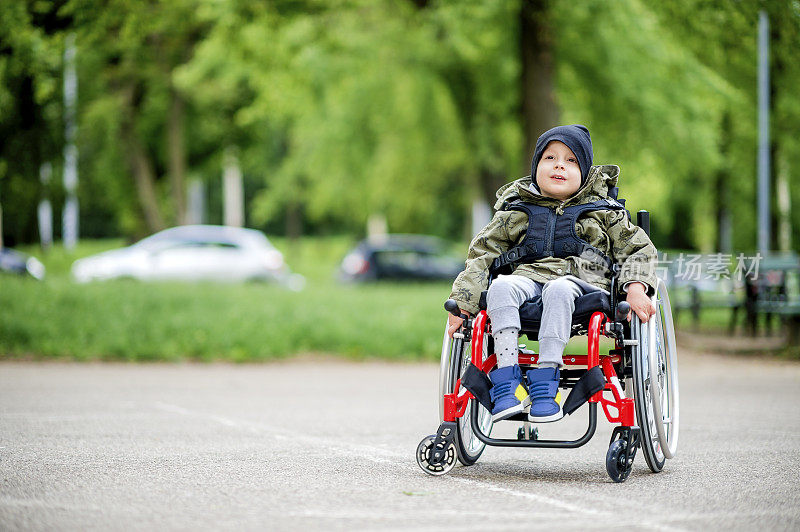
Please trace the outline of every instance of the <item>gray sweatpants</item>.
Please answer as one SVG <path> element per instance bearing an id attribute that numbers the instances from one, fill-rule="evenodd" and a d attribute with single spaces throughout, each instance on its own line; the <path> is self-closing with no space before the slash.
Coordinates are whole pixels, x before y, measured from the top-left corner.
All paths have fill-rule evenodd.
<path id="1" fill-rule="evenodd" d="M 527 300 L 541 295 L 543 300 L 543 313 L 538 337 L 539 345 L 539 363 L 548 363 L 563 364 L 562 355 L 566 344 L 570 337 L 572 318 L 576 298 L 587 293 L 601 290 L 573 276 L 565 276 L 550 281 L 544 284 L 532 281 L 526 277 L 517 275 L 501 275 L 490 284 L 487 296 L 487 311 L 494 332 L 510 328 L 517 330 L 521 329 L 519 307 Z"/>

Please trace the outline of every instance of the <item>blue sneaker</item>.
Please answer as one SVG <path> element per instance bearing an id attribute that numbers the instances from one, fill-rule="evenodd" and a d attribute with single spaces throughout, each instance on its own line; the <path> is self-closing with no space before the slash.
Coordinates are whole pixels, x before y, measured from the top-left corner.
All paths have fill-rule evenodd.
<path id="1" fill-rule="evenodd" d="M 489 377 L 493 385 L 490 391 L 490 396 L 494 406 L 492 410 L 492 421 L 495 422 L 508 418 L 515 414 L 522 412 L 530 403 L 530 398 L 528 392 L 522 382 L 522 376 L 520 368 L 517 364 L 509 367 L 500 368 L 490 372 Z"/>
<path id="2" fill-rule="evenodd" d="M 563 418 L 562 400 L 559 388 L 560 372 L 559 368 L 546 367 L 527 371 L 528 387 L 532 401 L 529 413 L 529 420 L 533 422 L 550 422 Z"/>

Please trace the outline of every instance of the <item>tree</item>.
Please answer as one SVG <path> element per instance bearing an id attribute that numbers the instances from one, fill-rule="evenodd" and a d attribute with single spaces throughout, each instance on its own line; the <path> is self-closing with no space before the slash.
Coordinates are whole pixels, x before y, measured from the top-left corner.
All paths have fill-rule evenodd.
<path id="1" fill-rule="evenodd" d="M 717 178 L 715 201 L 720 223 L 726 211 L 730 214 L 735 249 L 754 249 L 756 233 L 755 204 L 755 160 L 757 139 L 756 116 L 756 41 L 759 10 L 766 10 L 770 20 L 771 79 L 773 163 L 773 196 L 780 195 L 782 181 L 794 205 L 800 198 L 800 185 L 790 177 L 800 162 L 800 147 L 794 132 L 800 124 L 800 107 L 797 103 L 796 88 L 800 75 L 796 59 L 797 50 L 800 45 L 800 9 L 796 2 L 786 1 L 766 2 L 759 0 L 745 0 L 738 2 L 720 1 L 711 2 L 691 1 L 669 1 L 656 4 L 655 10 L 672 35 L 704 65 L 726 80 L 731 88 L 719 102 L 723 109 L 719 124 L 719 150 L 723 160 Z M 794 241 L 796 250 L 800 218 L 793 212 Z M 781 212 L 777 203 L 772 209 L 773 214 Z M 773 249 L 780 248 L 777 241 L 773 241 Z M 773 236 L 778 238 L 778 231 L 772 231 Z"/>
<path id="2" fill-rule="evenodd" d="M 626 0 L 613 3 L 594 1 L 568 6 L 559 3 L 554 26 L 561 28 L 557 49 L 559 94 L 565 123 L 583 122 L 593 131 L 596 163 L 614 163 L 622 166 L 621 189 L 634 211 L 644 207 L 653 213 L 653 240 L 660 246 L 709 249 L 713 246 L 714 234 L 713 205 L 706 199 L 712 196 L 716 175 L 724 161 L 719 152 L 719 126 L 723 113 L 722 102 L 737 97 L 734 86 L 694 56 L 682 40 L 675 38 L 649 4 L 636 0 Z"/>
<path id="3" fill-rule="evenodd" d="M 263 222 L 302 206 L 304 216 L 312 223 L 360 229 L 372 212 L 385 212 L 395 230 L 435 226 L 442 218 L 443 188 L 454 181 L 465 155 L 459 120 L 446 85 L 436 71 L 440 59 L 429 46 L 432 27 L 407 3 L 344 2 L 335 9 L 309 1 L 303 10 L 291 3 L 279 3 L 256 14 L 234 8 L 218 14 L 225 22 L 202 43 L 192 64 L 183 69 L 183 83 L 198 85 L 215 79 L 218 72 L 230 69 L 234 76 L 220 78 L 244 89 L 253 99 L 239 102 L 234 114 L 235 126 L 249 131 L 262 130 L 274 136 L 271 142 L 259 135 L 249 138 L 245 160 L 260 163 L 248 171 L 262 174 L 266 187 L 256 200 L 256 208 Z M 228 49 L 224 61 L 218 51 Z"/>
<path id="4" fill-rule="evenodd" d="M 569 2 L 452 0 L 330 0 L 215 1 L 71 0 L 59 3 L 7 2 L 0 5 L 0 134 L 0 194 L 6 208 L 5 234 L 21 240 L 35 240 L 34 206 L 43 190 L 37 179 L 39 164 L 62 151 L 60 77 L 63 32 L 78 34 L 80 164 L 81 225 L 96 235 L 138 236 L 184 220 L 186 177 L 218 181 L 225 150 L 237 147 L 249 202 L 247 223 L 296 236 L 304 232 L 363 232 L 364 223 L 374 212 L 385 215 L 392 231 L 434 232 L 444 236 L 464 235 L 470 200 L 492 200 L 497 186 L 526 174 L 536 137 L 555 123 L 585 123 L 593 133 L 596 163 L 620 163 L 622 192 L 633 209 L 646 208 L 653 213 L 653 239 L 661 246 L 709 250 L 723 246 L 726 220 L 730 220 L 733 249 L 753 249 L 755 230 L 755 19 L 759 9 L 767 9 L 773 22 L 773 132 L 776 174 L 793 203 L 800 201 L 800 181 L 792 178 L 800 157 L 795 131 L 800 123 L 800 106 L 794 92 L 800 73 L 795 59 L 800 25 L 796 2 L 668 0 L 656 3 L 634 0 Z M 792 228 L 800 231 L 800 210 L 794 209 Z"/>
<path id="5" fill-rule="evenodd" d="M 101 142 L 101 146 L 88 148 L 94 152 L 124 159 L 132 180 L 145 225 L 132 228 L 137 232 L 153 232 L 175 223 L 185 223 L 186 215 L 185 189 L 187 162 L 186 122 L 187 116 L 186 97 L 173 82 L 173 70 L 191 58 L 194 47 L 206 28 L 197 21 L 195 0 L 159 2 L 72 0 L 65 9 L 74 19 L 82 54 L 89 57 L 82 62 L 84 78 L 96 80 L 95 92 L 90 92 L 84 103 L 84 113 L 98 117 L 100 110 L 113 112 L 112 116 L 105 117 L 104 129 L 113 131 L 112 135 L 91 139 Z M 112 145 L 118 141 L 124 149 L 116 151 Z M 166 187 L 169 191 L 169 201 L 162 192 Z M 161 184 L 165 179 L 169 181 L 168 188 Z"/>
<path id="6" fill-rule="evenodd" d="M 559 115 L 555 84 L 556 71 L 554 38 L 558 32 L 554 25 L 551 3 L 546 0 L 526 0 L 521 3 L 519 22 L 521 75 L 522 91 L 522 116 L 527 151 L 532 155 L 538 135 L 558 124 Z"/>
<path id="7" fill-rule="evenodd" d="M 7 244 L 36 240 L 38 236 L 36 222 L 36 206 L 44 190 L 39 181 L 39 168 L 45 161 L 59 163 L 63 138 L 61 122 L 61 94 L 60 90 L 62 41 L 56 33 L 70 22 L 57 14 L 61 2 L 45 3 L 32 2 L 3 2 L 0 6 L 0 140 L 0 199 L 3 203 L 3 221 L 2 228 Z"/>

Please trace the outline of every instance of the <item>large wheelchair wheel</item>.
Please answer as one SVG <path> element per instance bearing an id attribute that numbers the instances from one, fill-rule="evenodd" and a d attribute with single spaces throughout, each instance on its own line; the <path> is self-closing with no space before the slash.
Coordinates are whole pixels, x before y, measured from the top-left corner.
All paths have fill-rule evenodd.
<path id="1" fill-rule="evenodd" d="M 459 393 L 459 390 L 454 390 L 455 385 L 471 362 L 471 343 L 467 342 L 460 338 L 449 338 L 446 323 L 441 355 L 439 393 L 439 412 L 440 422 L 444 421 L 444 394 Z M 476 400 L 470 400 L 464 415 L 456 420 L 458 427 L 454 440 L 457 456 L 460 462 L 466 466 L 473 465 L 478 459 L 487 445 L 476 437 L 472 429 L 471 422 L 472 408 L 478 408 L 478 423 L 484 434 L 489 435 L 492 428 L 491 413 Z M 487 357 L 487 342 L 484 342 L 483 360 Z"/>
<path id="2" fill-rule="evenodd" d="M 631 323 L 631 331 L 633 339 L 639 341 L 632 350 L 633 388 L 637 421 L 642 432 L 642 447 L 646 462 L 653 472 L 661 471 L 667 458 L 673 458 L 677 449 L 679 427 L 679 400 L 676 344 L 669 297 L 663 280 L 659 279 L 655 295 L 651 299 L 656 309 L 656 314 L 644 325 L 633 312 Z"/>

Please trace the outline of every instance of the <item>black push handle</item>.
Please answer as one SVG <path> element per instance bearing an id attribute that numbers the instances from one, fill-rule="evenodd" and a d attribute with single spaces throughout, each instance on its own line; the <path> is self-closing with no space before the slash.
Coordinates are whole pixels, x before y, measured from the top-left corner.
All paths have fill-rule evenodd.
<path id="1" fill-rule="evenodd" d="M 650 235 L 650 221 L 649 212 L 645 210 L 641 210 L 637 212 L 637 225 L 642 228 L 649 237 Z"/>
<path id="2" fill-rule="evenodd" d="M 624 321 L 627 317 L 631 309 L 630 304 L 626 301 L 622 301 L 617 304 L 615 314 L 615 320 L 619 322 Z"/>
<path id="3" fill-rule="evenodd" d="M 448 299 L 444 304 L 444 308 L 453 315 L 457 317 L 463 317 L 460 312 L 460 310 L 456 301 L 452 299 Z"/>

